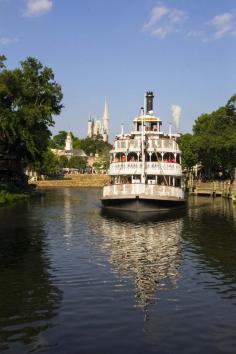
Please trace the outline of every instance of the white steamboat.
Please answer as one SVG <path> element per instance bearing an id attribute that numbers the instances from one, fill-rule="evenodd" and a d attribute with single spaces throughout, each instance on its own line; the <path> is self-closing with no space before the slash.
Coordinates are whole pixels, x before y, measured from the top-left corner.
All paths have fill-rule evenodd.
<path id="1" fill-rule="evenodd" d="M 170 130 L 168 134 L 164 134 L 161 129 L 162 123 L 161 119 L 155 116 L 153 112 L 153 93 L 147 91 L 145 109 L 141 108 L 141 114 L 133 120 L 133 130 L 129 135 L 123 132 L 115 137 L 114 147 L 111 151 L 111 162 L 109 171 L 110 179 L 110 183 L 103 188 L 103 192 L 102 203 L 105 208 L 126 211 L 148 212 L 153 211 L 166 211 L 185 206 L 186 202 L 182 177 L 181 158 L 181 152 L 177 142 L 178 134 L 172 134 Z"/>

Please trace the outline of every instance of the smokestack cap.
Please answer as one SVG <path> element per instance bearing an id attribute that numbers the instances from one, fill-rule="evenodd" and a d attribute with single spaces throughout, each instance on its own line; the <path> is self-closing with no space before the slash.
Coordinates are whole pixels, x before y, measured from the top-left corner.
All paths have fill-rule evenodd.
<path id="1" fill-rule="evenodd" d="M 146 94 L 146 113 L 153 112 L 153 102 L 154 96 L 152 91 L 147 91 Z"/>

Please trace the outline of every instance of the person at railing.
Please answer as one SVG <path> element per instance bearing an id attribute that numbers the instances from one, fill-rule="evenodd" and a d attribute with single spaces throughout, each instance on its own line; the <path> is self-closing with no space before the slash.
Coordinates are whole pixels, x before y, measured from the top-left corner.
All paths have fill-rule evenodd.
<path id="1" fill-rule="evenodd" d="M 134 157 L 136 156 L 132 156 L 129 161 L 134 162 L 138 161 L 136 160 L 138 159 Z"/>

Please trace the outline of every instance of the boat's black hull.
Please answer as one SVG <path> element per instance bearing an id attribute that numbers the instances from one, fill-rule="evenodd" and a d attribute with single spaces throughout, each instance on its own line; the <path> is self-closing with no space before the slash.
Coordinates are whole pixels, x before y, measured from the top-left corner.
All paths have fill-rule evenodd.
<path id="1" fill-rule="evenodd" d="M 150 199 L 143 199 L 139 198 L 125 199 L 107 199 L 103 198 L 102 201 L 103 207 L 110 210 L 119 211 L 125 211 L 143 213 L 147 212 L 158 213 L 162 213 L 169 212 L 172 210 L 177 210 L 186 207 L 186 200 L 172 200 Z"/>

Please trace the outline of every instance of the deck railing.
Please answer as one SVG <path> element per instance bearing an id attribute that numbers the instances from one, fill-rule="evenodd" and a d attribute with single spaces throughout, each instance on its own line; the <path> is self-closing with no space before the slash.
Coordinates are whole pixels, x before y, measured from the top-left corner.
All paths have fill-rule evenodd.
<path id="1" fill-rule="evenodd" d="M 181 176 L 182 172 L 181 165 L 176 163 L 160 162 L 145 162 L 145 172 L 148 174 L 160 175 Z M 110 165 L 109 174 L 112 175 L 123 175 L 121 174 L 130 175 L 141 174 L 143 170 L 143 163 L 141 162 L 133 162 L 129 161 L 131 162 L 115 162 Z"/>
<path id="2" fill-rule="evenodd" d="M 103 190 L 103 197 L 108 197 L 125 196 L 130 197 L 139 195 L 140 196 L 147 196 L 155 198 L 156 197 L 169 197 L 181 199 L 184 198 L 184 193 L 182 189 L 180 188 L 169 186 L 152 185 L 140 184 L 117 184 L 113 185 L 105 186 Z"/>
<path id="3" fill-rule="evenodd" d="M 148 139 L 146 147 L 148 152 L 149 151 L 168 152 L 179 152 L 179 148 L 177 144 L 174 140 L 166 139 Z M 115 141 L 114 148 L 116 152 L 139 151 L 141 151 L 141 139 L 127 139 L 123 140 L 119 140 Z"/>

